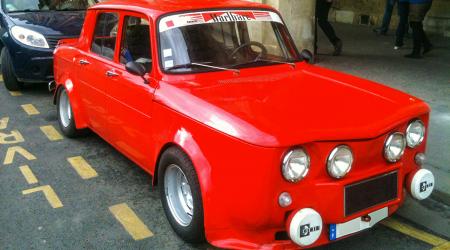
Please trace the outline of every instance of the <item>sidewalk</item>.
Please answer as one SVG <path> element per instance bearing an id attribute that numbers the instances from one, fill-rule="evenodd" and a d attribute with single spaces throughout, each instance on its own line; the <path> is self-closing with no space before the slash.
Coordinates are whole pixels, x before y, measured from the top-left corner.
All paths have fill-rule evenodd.
<path id="1" fill-rule="evenodd" d="M 339 57 L 330 56 L 333 49 L 321 30 L 319 30 L 319 45 L 318 65 L 344 72 L 385 84 L 418 97 L 426 101 L 432 107 L 427 146 L 427 162 L 424 166 L 434 172 L 436 179 L 435 191 L 432 198 L 439 201 L 442 205 L 430 205 L 428 201 L 419 202 L 409 199 L 399 213 L 402 216 L 445 236 L 450 238 L 450 118 L 450 38 L 430 35 L 430 39 L 436 48 L 422 60 L 407 59 L 402 56 L 408 54 L 412 48 L 412 42 L 410 38 L 405 40 L 406 47 L 397 51 L 393 49 L 394 31 L 390 31 L 388 36 L 377 36 L 371 31 L 373 27 L 333 23 L 338 35 L 344 42 L 343 54 Z"/>

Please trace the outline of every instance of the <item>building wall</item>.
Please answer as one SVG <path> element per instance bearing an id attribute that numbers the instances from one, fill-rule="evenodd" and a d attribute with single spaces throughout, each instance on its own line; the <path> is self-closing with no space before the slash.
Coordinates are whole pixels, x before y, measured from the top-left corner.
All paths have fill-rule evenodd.
<path id="1" fill-rule="evenodd" d="M 383 17 L 385 5 L 387 0 L 335 0 L 334 8 L 330 14 L 330 19 L 338 22 L 367 25 L 376 26 L 382 25 L 381 24 Z M 446 36 L 450 36 L 450 0 L 434 0 L 432 7 L 424 23 L 427 31 L 441 34 Z M 398 21 L 397 11 L 395 7 L 391 23 L 391 29 L 395 29 Z M 363 16 L 369 17 L 365 19 Z"/>

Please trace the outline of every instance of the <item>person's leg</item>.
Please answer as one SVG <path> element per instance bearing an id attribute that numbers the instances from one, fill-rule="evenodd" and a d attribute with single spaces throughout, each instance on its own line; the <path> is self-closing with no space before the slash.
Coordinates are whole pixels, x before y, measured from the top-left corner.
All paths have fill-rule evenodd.
<path id="1" fill-rule="evenodd" d="M 427 36 L 425 31 L 423 29 L 423 23 L 422 21 L 421 30 L 422 35 L 423 47 L 424 49 L 423 54 L 425 54 L 431 51 L 433 47 L 430 41 Z M 424 12 L 424 18 L 430 9 L 432 4 L 431 3 L 426 6 Z"/>
<path id="2" fill-rule="evenodd" d="M 321 28 L 331 43 L 334 45 L 335 49 L 334 55 L 338 55 L 341 53 L 342 47 L 342 41 L 337 37 L 335 32 L 328 20 L 328 16 L 331 6 L 332 3 L 328 2 L 325 0 L 317 0 L 316 10 L 316 14 L 320 28 Z"/>
<path id="3" fill-rule="evenodd" d="M 387 0 L 386 3 L 386 7 L 384 11 L 383 22 L 380 29 L 380 32 L 386 34 L 386 33 L 389 29 L 389 25 L 391 24 L 392 13 L 394 10 L 395 2 L 397 1 L 393 0 Z"/>
<path id="4" fill-rule="evenodd" d="M 422 57 L 421 53 L 422 43 L 422 34 L 420 30 L 421 30 L 421 22 L 415 21 L 411 21 L 410 24 L 413 34 L 413 50 L 411 54 L 406 55 L 406 57 L 413 58 L 420 58 Z"/>
<path id="5" fill-rule="evenodd" d="M 406 33 L 408 29 L 408 21 L 409 7 L 409 3 L 405 2 L 399 2 L 398 4 L 398 8 L 399 22 L 396 33 L 396 40 L 394 49 L 398 49 L 404 45 L 404 38 Z"/>
<path id="6" fill-rule="evenodd" d="M 423 27 L 423 21 L 425 17 L 431 6 L 431 4 L 410 4 L 410 19 L 411 27 L 413 31 L 413 50 L 411 54 L 406 55 L 406 57 L 413 58 L 422 58 L 422 46 L 427 45 L 425 48 L 428 53 L 431 49 L 431 44 L 425 34 Z"/>

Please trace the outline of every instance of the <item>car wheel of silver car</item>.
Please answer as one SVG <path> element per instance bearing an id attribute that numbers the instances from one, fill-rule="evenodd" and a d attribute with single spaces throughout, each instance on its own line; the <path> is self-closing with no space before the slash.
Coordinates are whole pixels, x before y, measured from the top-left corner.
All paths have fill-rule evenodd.
<path id="1" fill-rule="evenodd" d="M 192 163 L 187 155 L 179 148 L 173 147 L 166 150 L 160 158 L 158 177 L 160 188 L 160 194 L 163 206 L 167 217 L 174 231 L 184 240 L 191 243 L 199 243 L 205 241 L 203 211 L 203 207 L 199 183 L 197 175 Z"/>
<path id="2" fill-rule="evenodd" d="M 58 120 L 60 128 L 64 135 L 68 137 L 74 137 L 79 136 L 82 132 L 82 130 L 76 129 L 75 122 L 69 96 L 66 89 L 62 87 L 58 90 L 57 97 L 57 110 Z"/>
<path id="3" fill-rule="evenodd" d="M 1 51 L 1 69 L 5 86 L 9 91 L 16 91 L 20 90 L 23 86 L 23 83 L 17 80 L 16 76 L 15 76 L 11 58 L 8 49 L 4 46 Z"/>

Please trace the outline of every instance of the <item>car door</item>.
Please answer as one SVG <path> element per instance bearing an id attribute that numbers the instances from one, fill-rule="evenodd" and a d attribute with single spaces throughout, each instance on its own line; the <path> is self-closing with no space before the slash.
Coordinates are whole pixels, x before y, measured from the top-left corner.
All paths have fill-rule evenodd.
<path id="1" fill-rule="evenodd" d="M 118 62 L 115 66 L 108 69 L 115 72 L 118 75 L 112 77 L 107 86 L 108 92 L 108 125 L 113 136 L 113 144 L 121 151 L 140 165 L 145 168 L 150 166 L 151 146 L 152 101 L 155 90 L 154 85 L 155 82 L 151 75 L 153 62 L 152 58 L 150 36 L 150 24 L 149 20 L 146 16 L 131 12 L 121 13 L 120 26 L 120 40 Z M 143 77 L 131 74 L 126 69 L 125 65 L 131 61 L 135 61 L 145 67 L 147 74 Z"/>
<path id="2" fill-rule="evenodd" d="M 81 85 L 82 94 L 81 97 L 83 104 L 88 115 L 89 122 L 93 130 L 107 140 L 110 136 L 109 130 L 107 128 L 108 115 L 107 102 L 107 89 L 110 84 L 111 76 L 116 74 L 110 70 L 114 64 L 115 55 L 119 22 L 119 12 L 98 12 L 95 27 L 93 31 L 91 42 L 87 51 L 82 51 L 80 55 L 75 60 L 79 65 L 79 70 L 78 75 Z"/>

